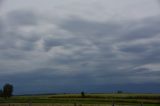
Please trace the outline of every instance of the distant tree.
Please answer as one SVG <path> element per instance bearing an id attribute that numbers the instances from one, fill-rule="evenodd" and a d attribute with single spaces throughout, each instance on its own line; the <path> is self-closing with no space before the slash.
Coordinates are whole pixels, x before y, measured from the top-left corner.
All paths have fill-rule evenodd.
<path id="1" fill-rule="evenodd" d="M 123 91 L 119 90 L 116 92 L 119 94 L 123 93 Z"/>
<path id="2" fill-rule="evenodd" d="M 81 97 L 84 98 L 85 97 L 85 93 L 83 92 L 81 92 Z"/>
<path id="3" fill-rule="evenodd" d="M 112 103 L 112 106 L 115 106 L 114 100 Z"/>
<path id="4" fill-rule="evenodd" d="M 4 91 L 0 90 L 0 97 L 3 97 L 3 92 Z"/>
<path id="5" fill-rule="evenodd" d="M 13 90 L 13 86 L 10 84 L 5 84 L 3 87 L 3 97 L 8 98 L 12 96 Z"/>

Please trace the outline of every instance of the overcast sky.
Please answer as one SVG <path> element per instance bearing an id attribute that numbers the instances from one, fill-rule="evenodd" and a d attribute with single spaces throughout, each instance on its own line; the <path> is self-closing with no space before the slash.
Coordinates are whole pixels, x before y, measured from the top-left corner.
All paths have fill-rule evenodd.
<path id="1" fill-rule="evenodd" d="M 0 88 L 6 83 L 10 83 L 14 85 L 15 89 L 15 94 L 55 92 L 79 92 L 83 91 L 88 92 L 112 92 L 118 90 L 122 90 L 130 92 L 160 92 L 160 0 L 0 0 Z"/>

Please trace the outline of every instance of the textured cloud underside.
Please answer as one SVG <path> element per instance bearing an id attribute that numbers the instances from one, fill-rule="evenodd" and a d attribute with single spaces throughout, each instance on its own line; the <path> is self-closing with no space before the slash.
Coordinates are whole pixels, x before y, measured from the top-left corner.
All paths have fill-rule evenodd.
<path id="1" fill-rule="evenodd" d="M 31 79 L 33 84 L 48 84 L 48 87 L 55 80 L 59 81 L 58 83 L 74 85 L 78 82 L 84 86 L 90 83 L 91 85 L 120 84 L 125 84 L 132 83 L 136 84 L 151 83 L 159 83 L 160 77 L 160 55 L 160 22 L 159 3 L 155 0 L 137 0 L 133 1 L 123 0 L 119 1 L 115 0 L 99 0 L 101 1 L 93 0 L 84 1 L 80 0 L 69 0 L 65 1 L 51 0 L 41 0 L 27 1 L 21 0 L 5 1 L 2 5 L 2 0 L 0 0 L 0 43 L 0 73 L 1 81 L 11 81 L 18 82 L 15 78 L 17 76 L 23 76 L 28 75 L 23 80 Z M 8 80 L 4 78 L 8 76 L 16 80 Z M 32 77 L 35 73 L 37 73 L 37 77 Z M 22 79 L 19 83 L 23 83 Z"/>

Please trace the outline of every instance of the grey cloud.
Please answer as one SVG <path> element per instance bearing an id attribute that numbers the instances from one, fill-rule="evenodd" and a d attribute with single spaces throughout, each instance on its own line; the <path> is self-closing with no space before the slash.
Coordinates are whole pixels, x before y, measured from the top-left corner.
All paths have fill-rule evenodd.
<path id="1" fill-rule="evenodd" d="M 125 37 L 126 38 L 131 40 L 140 39 L 146 38 L 150 38 L 154 36 L 155 36 L 160 33 L 160 30 L 159 25 L 152 25 L 154 26 L 150 25 L 146 25 L 145 27 L 136 29 L 128 33 Z"/>
<path id="2" fill-rule="evenodd" d="M 0 34 L 1 39 L 0 48 L 3 49 L 7 49 L 11 48 L 25 50 L 27 51 L 35 49 L 34 48 L 34 43 L 40 39 L 40 37 L 37 32 L 33 31 L 35 30 L 29 32 L 25 32 L 18 29 L 18 27 L 26 26 L 30 25 L 34 27 L 37 25 L 38 21 L 37 14 L 34 13 L 30 11 L 20 10 L 16 10 L 18 11 L 13 11 L 7 14 L 6 19 L 0 19 L 0 28 L 1 36 Z M 16 44 L 19 43 L 18 45 Z"/>
<path id="3" fill-rule="evenodd" d="M 55 69 L 51 69 L 45 68 L 43 69 L 33 70 L 32 72 L 22 73 L 20 73 L 16 75 L 9 75 L 10 79 L 8 79 L 5 77 L 1 76 L 0 79 L 1 81 L 12 82 L 16 87 L 20 85 L 21 84 L 25 86 L 25 88 L 23 89 L 21 85 L 20 88 L 15 88 L 17 92 L 25 92 L 21 90 L 24 90 L 28 92 L 29 92 L 30 88 L 29 90 L 28 87 L 33 87 L 31 88 L 38 87 L 42 87 L 42 82 L 46 84 L 46 88 L 44 88 L 44 90 L 45 91 L 46 89 L 51 90 L 55 89 L 54 90 L 54 91 L 59 90 L 56 88 L 63 89 L 64 86 L 68 87 L 81 86 L 87 85 L 88 83 L 92 81 L 91 79 L 93 78 L 89 77 L 89 74 L 86 74 L 82 73 L 77 75 L 71 76 L 73 75 L 57 75 L 56 71 Z M 75 84 L 78 82 L 79 82 L 79 84 Z M 17 81 L 17 80 L 19 80 L 18 84 Z M 22 89 L 20 90 L 17 89 Z M 59 71 L 58 69 L 57 71 Z M 63 91 L 62 89 L 61 91 Z M 28 83 L 25 83 L 26 82 Z M 24 83 L 26 84 L 23 84 Z M 77 90 L 77 87 L 76 88 Z M 44 87 L 44 85 L 43 86 Z"/>
<path id="4" fill-rule="evenodd" d="M 72 17 L 72 18 L 64 23 L 63 22 L 60 26 L 66 30 L 68 30 L 73 33 L 76 35 L 74 36 L 90 36 L 88 37 L 97 36 L 102 37 L 111 35 L 117 32 L 118 31 L 119 31 L 118 29 L 119 25 L 112 23 L 107 22 L 101 23 L 89 21 L 74 17 Z M 118 30 L 115 30 L 116 29 Z"/>
<path id="5" fill-rule="evenodd" d="M 4 18 L 0 18 L 0 54 L 1 64 L 3 64 L 8 61 L 9 62 L 8 66 L 9 69 L 10 65 L 12 68 L 12 63 L 10 63 L 10 61 L 15 61 L 15 65 L 16 63 L 18 66 L 18 61 L 28 61 L 28 58 L 31 58 L 30 52 L 32 55 L 31 51 L 35 51 L 36 47 L 36 44 L 41 38 L 38 32 L 34 30 L 29 32 L 25 32 L 18 29 L 19 26 L 26 26 L 30 25 L 34 27 L 37 25 L 37 21 L 39 20 L 34 18 L 38 15 L 30 11 L 21 10 L 19 11 L 7 13 L 9 14 Z M 7 65 L 5 64 L 6 66 L 2 65 L 4 67 L 0 67 L 3 69 L 7 72 Z M 15 13 L 17 14 L 14 14 Z M 23 19 L 24 18 L 26 19 Z M 15 21 L 17 22 L 14 22 Z M 3 74 L 3 71 L 2 72 Z"/>
<path id="6" fill-rule="evenodd" d="M 68 43 L 71 43 L 75 41 L 79 41 L 81 42 L 81 46 L 84 47 L 86 47 L 88 45 L 88 47 L 92 48 L 92 46 L 96 47 L 101 54 L 98 55 L 110 55 L 115 56 L 113 52 L 113 48 L 112 47 L 114 42 L 115 42 L 114 40 L 116 36 L 118 37 L 121 30 L 123 26 L 119 25 L 120 24 L 111 23 L 105 22 L 107 23 L 101 23 L 89 21 L 77 18 L 71 18 L 71 19 L 67 21 L 62 24 L 59 26 L 65 30 L 69 31 L 71 33 L 76 37 L 77 37 L 77 40 L 74 40 Z M 87 44 L 85 43 L 86 41 L 90 43 L 90 45 Z M 81 41 L 79 40 L 80 38 L 82 39 Z M 77 44 L 78 47 L 80 44 Z"/>
<path id="7" fill-rule="evenodd" d="M 93 62 L 95 62 L 96 66 L 94 69 L 95 73 L 99 73 L 95 71 L 98 70 L 103 74 L 101 75 L 106 75 L 110 73 L 114 76 L 118 75 L 122 75 L 119 73 L 123 73 L 126 76 L 130 76 L 130 72 L 134 71 L 135 70 L 125 67 L 125 65 L 129 64 L 133 68 L 138 65 L 139 66 L 151 63 L 155 61 L 155 62 L 159 63 L 160 61 L 158 61 L 159 57 L 158 55 L 159 51 L 158 46 L 155 46 L 155 42 L 150 42 L 149 44 L 146 40 L 146 42 L 144 45 L 134 44 L 130 43 L 130 40 L 136 40 L 149 38 L 153 38 L 152 39 L 160 33 L 159 30 L 159 25 L 158 21 L 152 20 L 156 18 L 154 17 L 150 19 L 146 19 L 149 21 L 147 22 L 146 20 L 139 23 L 130 25 L 130 23 L 124 24 L 125 25 L 119 24 L 120 25 L 110 24 L 108 26 L 106 22 L 106 24 L 98 23 L 91 22 L 79 19 L 72 19 L 68 21 L 63 25 L 59 25 L 65 30 L 69 31 L 74 34 L 72 35 L 78 36 L 82 36 L 94 44 L 95 44 L 99 51 L 99 53 L 95 55 L 93 55 L 93 58 L 88 59 L 88 63 Z M 116 46 L 118 45 L 123 42 L 124 43 L 124 47 Z M 125 69 L 121 70 L 117 68 L 124 66 L 124 68 Z M 125 53 L 131 57 L 127 58 L 123 53 Z M 139 28 L 134 28 L 140 25 L 143 27 Z M 133 55 L 134 56 L 138 58 L 132 59 Z M 125 32 L 122 31 L 125 31 L 121 29 L 126 28 Z M 86 56 L 85 58 L 81 61 L 85 61 Z M 126 26 L 130 26 L 127 29 Z M 133 28 L 135 30 L 129 30 Z M 130 37 L 133 37 L 133 39 L 130 39 Z M 119 48 L 117 49 L 113 48 L 115 47 Z M 83 55 L 87 56 L 87 53 Z M 126 77 L 127 80 L 130 77 Z M 91 54 L 88 54 L 88 58 L 89 56 Z M 110 30 L 105 30 L 105 29 L 109 29 Z M 122 39 L 123 38 L 122 42 L 120 39 Z M 160 45 L 158 44 L 156 43 L 156 45 Z M 101 67 L 100 69 L 97 67 Z M 142 73 L 141 76 L 143 76 Z M 125 56 L 123 57 L 120 56 Z"/>
<path id="8" fill-rule="evenodd" d="M 77 48 L 82 47 L 83 49 L 83 46 L 89 46 L 90 45 L 91 47 L 90 43 L 89 45 L 87 41 L 86 43 L 86 39 L 82 37 L 74 37 L 70 38 L 45 38 L 44 41 L 44 49 L 47 51 L 53 48 L 53 47 L 62 46 L 67 49 L 71 49 L 77 46 Z"/>
<path id="9" fill-rule="evenodd" d="M 136 74 L 137 72 L 137 75 L 145 75 L 146 77 L 149 76 L 153 76 L 158 77 L 160 75 L 160 71 L 153 71 L 152 69 L 144 68 L 140 68 L 133 70 L 133 73 L 131 74 Z"/>
<path id="10" fill-rule="evenodd" d="M 26 39 L 19 37 L 20 36 L 16 34 L 18 33 L 5 33 L 3 39 L 1 39 L 0 47 L 1 51 L 3 48 L 3 50 L 8 49 L 12 49 L 23 50 L 27 51 L 34 50 L 34 44 L 36 41 L 28 39 Z M 9 35 L 6 35 L 7 34 Z M 13 39 L 10 39 L 11 38 Z M 20 44 L 17 44 L 18 43 Z"/>
<path id="11" fill-rule="evenodd" d="M 138 54 L 142 53 L 147 52 L 147 50 L 151 49 L 146 45 L 133 45 L 129 46 L 127 45 L 123 45 L 123 47 L 120 47 L 120 50 L 124 52 L 133 53 L 140 53 Z"/>
<path id="12" fill-rule="evenodd" d="M 77 48 L 81 48 L 85 47 L 92 48 L 93 46 L 97 47 L 96 46 L 104 45 L 100 42 L 103 40 L 103 41 L 105 45 L 106 44 L 111 41 L 107 40 L 107 36 L 110 38 L 113 35 L 117 33 L 118 33 L 119 29 L 118 31 L 118 25 L 109 23 L 97 23 L 91 22 L 77 18 L 73 18 L 73 19 L 68 20 L 57 25 L 61 28 L 65 30 L 70 32 L 74 37 L 70 38 L 68 38 L 62 39 L 64 38 L 59 39 L 49 38 L 44 40 L 44 46 L 46 50 L 50 50 L 52 47 L 59 46 L 63 46 L 67 49 L 72 48 L 77 46 Z M 104 40 L 106 40 L 109 42 L 105 42 Z M 100 38 L 104 38 L 105 36 L 105 39 L 102 39 Z M 81 51 L 80 49 L 79 53 Z M 117 30 L 115 30 L 116 28 Z"/>
<path id="13" fill-rule="evenodd" d="M 160 56 L 158 55 L 160 52 L 160 50 L 156 48 L 152 48 L 156 50 L 153 50 L 146 55 L 147 54 L 143 54 L 145 55 L 144 59 L 144 63 L 160 63 Z"/>
<path id="14" fill-rule="evenodd" d="M 56 88 L 58 92 L 58 87 L 62 87 L 67 86 L 68 88 L 75 85 L 75 88 L 84 89 L 88 84 L 96 89 L 98 85 L 103 86 L 106 90 L 106 85 L 126 84 L 130 83 L 134 84 L 141 83 L 145 83 L 146 85 L 151 83 L 155 83 L 155 89 L 159 84 L 159 71 L 155 72 L 148 68 L 141 68 L 135 69 L 135 67 L 139 67 L 146 64 L 155 63 L 160 63 L 160 59 L 159 55 L 160 51 L 159 47 L 160 43 L 158 43 L 159 31 L 159 20 L 157 17 L 138 22 L 133 24 L 132 22 L 123 23 L 101 22 L 97 22 L 89 21 L 84 19 L 73 17 L 67 20 L 63 20 L 59 23 L 54 24 L 60 31 L 63 30 L 68 32 L 65 37 L 58 37 L 58 31 L 54 30 L 46 29 L 42 34 L 38 26 L 40 21 L 36 13 L 26 10 L 11 11 L 6 17 L 5 21 L 0 18 L 0 31 L 1 35 L 0 44 L 0 59 L 1 59 L 0 64 L 2 67 L 0 72 L 4 72 L 2 69 L 6 69 L 5 71 L 8 71 L 1 63 L 8 60 L 8 64 L 12 60 L 18 68 L 14 69 L 12 75 L 6 74 L 2 74 L 11 78 L 9 80 L 4 77 L 0 77 L 1 81 L 9 81 L 14 82 L 16 86 L 24 85 L 24 82 L 32 82 L 25 85 L 25 91 L 27 91 L 27 87 L 30 86 L 33 88 L 38 86 L 43 88 L 42 83 L 47 85 L 48 89 L 45 89 L 53 91 L 50 87 L 58 86 Z M 26 73 L 24 70 L 20 71 L 18 62 L 22 62 L 18 60 L 26 61 L 29 66 Z M 25 33 L 17 28 L 27 26 L 32 26 L 37 28 L 37 30 L 30 31 Z M 40 41 L 41 45 L 44 50 L 36 50 L 36 43 Z M 143 44 L 134 42 L 138 40 L 144 40 Z M 54 47 L 58 48 L 59 52 L 55 50 Z M 71 37 L 67 37 L 68 34 L 71 34 Z M 35 67 L 34 69 L 30 69 L 30 67 Z M 54 35 L 54 32 L 57 33 L 57 35 Z M 16 82 L 18 80 L 20 84 Z M 89 89 L 93 89 L 90 86 Z M 51 22 L 52 24 L 55 22 Z"/>
<path id="15" fill-rule="evenodd" d="M 48 51 L 54 47 L 58 46 L 62 46 L 65 45 L 64 39 L 58 39 L 50 38 L 46 38 L 48 39 L 44 39 L 44 50 L 47 51 Z"/>
<path id="16" fill-rule="evenodd" d="M 2 51 L 0 54 L 1 55 L 0 58 L 3 60 L 20 60 L 25 59 L 25 53 L 18 51 L 13 51 L 15 52 L 11 51 L 10 52 L 6 51 Z M 22 55 L 22 53 L 23 53 L 23 54 Z"/>
<path id="17" fill-rule="evenodd" d="M 27 10 L 17 10 L 9 12 L 7 17 L 10 24 L 14 26 L 16 25 L 19 26 L 23 26 L 32 25 L 30 26 L 38 24 L 39 19 L 38 18 L 35 14 L 34 12 Z"/>
<path id="18" fill-rule="evenodd" d="M 137 88 L 137 91 L 141 92 L 159 92 L 159 83 L 150 83 L 136 84 L 132 83 L 128 84 L 111 84 L 112 80 L 118 80 L 113 78 L 108 76 L 105 78 L 105 83 L 100 84 L 100 83 L 95 84 L 95 78 L 97 78 L 90 75 L 92 74 L 87 72 L 85 73 L 82 72 L 82 73 L 75 75 L 59 75 L 52 73 L 56 70 L 52 69 L 40 69 L 37 71 L 33 70 L 35 71 L 24 73 L 20 73 L 16 75 L 0 76 L 0 82 L 2 85 L 2 82 L 9 82 L 13 84 L 14 84 L 15 94 L 23 94 L 24 92 L 29 93 L 43 93 L 47 91 L 48 92 L 63 92 L 68 93 L 85 91 L 88 92 L 112 92 L 121 89 L 125 91 L 129 91 L 131 92 L 135 91 Z M 152 90 L 148 87 L 146 86 L 152 86 Z M 37 87 L 42 89 L 37 89 L 33 90 L 33 88 L 37 88 Z M 133 86 L 130 88 L 128 88 L 128 86 Z M 121 80 L 125 77 L 118 79 Z M 140 90 L 142 88 L 144 89 L 141 91 Z M 8 78 L 9 76 L 9 80 Z M 17 81 L 18 79 L 18 83 Z"/>
<path id="19" fill-rule="evenodd" d="M 4 24 L 1 18 L 0 19 L 0 33 L 1 31 L 0 38 L 2 36 L 4 32 L 3 33 L 4 29 Z"/>
<path id="20" fill-rule="evenodd" d="M 1 6 L 4 1 L 5 0 L 0 0 L 0 9 L 1 7 Z"/>
<path id="21" fill-rule="evenodd" d="M 96 80 L 105 80 L 106 76 L 114 82 L 114 78 L 108 77 L 111 76 L 115 76 L 120 79 L 122 79 L 121 81 L 123 82 L 130 79 L 129 76 L 131 76 L 130 72 L 133 70 L 124 66 L 129 64 L 132 68 L 133 67 L 137 65 L 142 65 L 147 64 L 153 61 L 154 61 L 153 57 L 149 56 L 150 52 L 146 52 L 148 53 L 143 55 L 142 50 L 147 51 L 148 49 L 143 45 L 140 47 L 136 45 L 135 46 L 130 43 L 126 46 L 122 47 L 117 46 L 121 41 L 120 42 L 116 39 L 114 38 L 118 37 L 120 38 L 125 36 L 121 35 L 125 32 L 121 32 L 121 27 L 123 30 L 123 25 L 117 25 L 109 23 L 109 25 L 101 23 L 90 22 L 85 20 L 77 19 L 74 20 L 72 19 L 63 24 L 60 24 L 59 27 L 70 32 L 75 36 L 71 38 L 64 38 L 58 39 L 47 37 L 44 40 L 44 45 L 46 52 L 51 52 L 49 51 L 52 47 L 56 47 L 63 46 L 63 48 L 71 52 L 69 55 L 64 52 L 65 53 L 60 54 L 55 57 L 54 56 L 50 58 L 49 59 L 47 64 L 52 65 L 56 65 L 54 64 L 61 66 L 65 65 L 67 67 L 67 71 L 72 69 L 75 73 L 87 71 L 93 73 L 91 74 L 96 76 L 103 77 Z M 139 56 L 140 54 L 141 58 L 137 59 L 131 59 L 124 56 L 123 57 L 123 52 L 128 55 L 131 53 L 135 53 L 133 54 Z M 29 42 L 29 44 L 23 44 L 28 47 L 35 47 L 32 45 L 28 45 L 33 43 Z M 151 58 L 150 61 L 146 62 L 147 58 Z M 155 48 L 150 48 L 149 50 L 153 51 L 154 49 Z M 127 38 L 123 40 L 128 43 Z M 63 73 L 64 70 L 60 68 L 60 69 Z M 129 34 L 133 32 L 132 31 L 127 33 Z M 119 49 L 115 49 L 116 46 Z M 122 65 L 124 67 L 121 69 Z M 100 37 L 99 33 L 101 33 Z M 159 51 L 155 51 L 155 53 L 157 52 Z M 109 29 L 107 30 L 104 29 Z"/>
<path id="22" fill-rule="evenodd" d="M 160 34 L 160 27 L 159 29 L 160 23 L 159 18 L 160 16 L 156 16 L 154 17 L 150 17 L 146 19 L 143 20 L 143 21 L 132 23 L 132 25 L 130 25 L 131 29 L 128 28 L 128 32 L 127 30 L 121 38 L 122 40 L 124 39 L 129 41 L 141 39 L 151 38 L 156 36 Z"/>
<path id="23" fill-rule="evenodd" d="M 156 40 L 156 42 L 147 43 L 147 42 L 144 44 L 137 44 L 139 43 L 131 45 L 128 43 L 127 44 L 120 47 L 119 48 L 120 51 L 124 53 L 129 54 L 129 55 L 137 57 L 136 61 L 131 61 L 134 62 L 136 65 L 136 63 L 139 64 L 143 64 L 156 63 L 160 63 L 159 59 L 160 59 L 159 55 L 158 55 L 160 52 L 160 51 L 159 47 L 160 43 L 159 44 Z"/>

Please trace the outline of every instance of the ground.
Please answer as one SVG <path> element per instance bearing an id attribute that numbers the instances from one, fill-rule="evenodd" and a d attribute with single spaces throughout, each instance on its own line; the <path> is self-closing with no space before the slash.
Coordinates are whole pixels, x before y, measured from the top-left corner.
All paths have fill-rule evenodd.
<path id="1" fill-rule="evenodd" d="M 160 94 L 128 94 L 124 93 L 126 94 L 85 94 L 85 97 L 82 97 L 81 94 L 61 94 L 43 95 L 35 95 L 25 96 L 27 95 L 21 96 L 14 96 L 8 99 L 0 98 L 0 106 L 39 106 L 112 106 L 113 102 L 116 106 L 142 106 L 140 105 L 147 106 L 160 106 Z"/>

